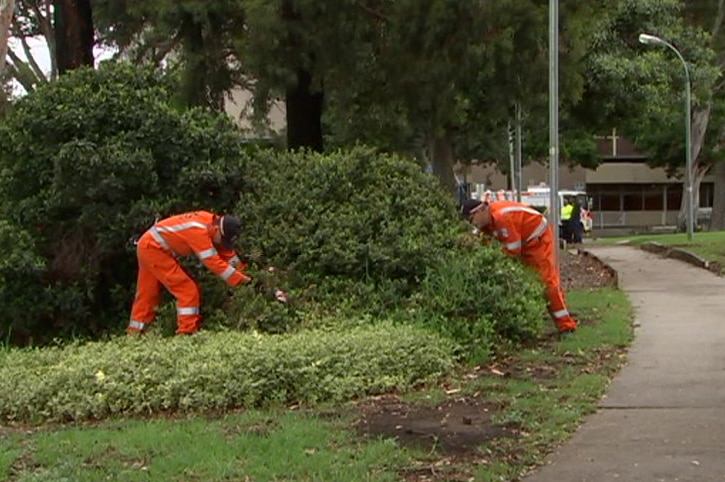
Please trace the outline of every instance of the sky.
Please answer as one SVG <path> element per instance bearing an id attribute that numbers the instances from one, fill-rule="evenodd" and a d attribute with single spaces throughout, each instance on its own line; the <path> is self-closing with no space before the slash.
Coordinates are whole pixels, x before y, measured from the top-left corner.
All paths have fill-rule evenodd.
<path id="1" fill-rule="evenodd" d="M 46 42 L 43 37 L 30 37 L 28 41 L 32 55 L 38 65 L 44 73 L 48 74 L 51 68 L 50 53 Z M 23 60 L 27 60 L 20 42 L 17 38 L 10 37 L 8 46 Z M 112 57 L 113 52 L 106 49 L 96 48 L 94 54 L 96 65 L 101 61 Z M 13 95 L 20 96 L 24 95 L 25 91 L 17 82 L 13 82 Z"/>

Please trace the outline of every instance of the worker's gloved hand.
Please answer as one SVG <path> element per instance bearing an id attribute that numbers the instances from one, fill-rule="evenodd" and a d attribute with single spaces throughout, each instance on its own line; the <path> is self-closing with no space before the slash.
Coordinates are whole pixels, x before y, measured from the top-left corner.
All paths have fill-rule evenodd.
<path id="1" fill-rule="evenodd" d="M 263 281 L 257 278 L 251 278 L 249 283 L 248 284 L 256 291 L 260 293 L 264 292 L 265 289 Z"/>
<path id="2" fill-rule="evenodd" d="M 275 293 L 275 299 L 280 302 L 283 303 L 287 303 L 287 296 L 285 292 L 281 290 L 276 290 Z"/>

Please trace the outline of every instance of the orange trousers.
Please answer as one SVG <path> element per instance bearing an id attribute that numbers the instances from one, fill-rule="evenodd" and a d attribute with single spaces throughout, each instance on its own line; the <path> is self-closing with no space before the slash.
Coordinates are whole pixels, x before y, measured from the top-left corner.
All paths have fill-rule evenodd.
<path id="1" fill-rule="evenodd" d="M 554 250 L 552 229 L 547 229 L 537 240 L 533 240 L 522 249 L 522 258 L 524 263 L 534 268 L 539 274 L 546 287 L 546 294 L 548 301 L 548 309 L 560 333 L 577 329 L 577 322 L 570 314 L 566 306 L 564 294 L 561 285 L 558 267 L 554 264 Z"/>
<path id="2" fill-rule="evenodd" d="M 173 255 L 158 245 L 155 241 L 144 236 L 139 241 L 137 246 L 138 272 L 136 293 L 131 313 L 131 318 L 128 328 L 129 333 L 142 332 L 156 319 L 156 310 L 161 301 L 163 284 L 177 300 L 177 334 L 189 334 L 198 331 L 201 325 L 202 318 L 200 313 L 201 293 L 199 286 L 183 268 Z"/>

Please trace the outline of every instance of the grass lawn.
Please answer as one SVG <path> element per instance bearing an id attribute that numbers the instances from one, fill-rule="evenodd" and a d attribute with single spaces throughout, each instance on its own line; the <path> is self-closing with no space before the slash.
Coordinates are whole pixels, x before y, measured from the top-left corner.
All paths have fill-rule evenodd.
<path id="1" fill-rule="evenodd" d="M 57 481 L 336 481 L 341 482 L 419 480 L 438 481 L 449 480 L 512 481 L 543 460 L 546 454 L 570 436 L 585 415 L 593 412 L 609 381 L 625 360 L 625 349 L 631 341 L 631 307 L 625 294 L 614 289 L 580 290 L 569 293 L 569 305 L 583 323 L 576 335 L 562 340 L 546 337 L 527 347 L 503 351 L 485 366 L 467 367 L 457 376 L 437 386 L 405 394 L 394 394 L 397 410 L 410 414 L 417 408 L 428 410 L 463 400 L 481 408 L 463 425 L 482 432 L 499 434 L 462 452 L 447 453 L 442 439 L 428 440 L 429 446 L 404 444 L 404 437 L 363 435 L 358 423 L 363 407 L 375 406 L 377 398 L 339 406 L 283 408 L 181 418 L 164 417 L 147 420 L 115 420 L 101 423 L 54 426 L 0 428 L 0 480 L 19 482 Z M 396 426 L 385 427 L 391 435 L 396 434 Z M 443 425 L 440 414 L 433 425 Z"/>
<path id="2" fill-rule="evenodd" d="M 609 238 L 600 238 L 595 241 L 596 244 L 603 244 L 626 243 L 635 245 L 639 245 L 648 242 L 655 242 L 663 245 L 681 248 L 694 253 L 707 260 L 717 262 L 722 266 L 725 266 L 725 231 L 720 231 L 716 232 L 700 232 L 694 233 L 693 240 L 688 242 L 686 233 L 641 235 L 625 237 Z"/>

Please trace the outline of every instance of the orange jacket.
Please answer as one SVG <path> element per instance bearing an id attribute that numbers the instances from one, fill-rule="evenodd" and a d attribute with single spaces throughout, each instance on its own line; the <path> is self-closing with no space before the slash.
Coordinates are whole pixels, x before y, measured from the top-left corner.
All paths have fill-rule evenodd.
<path id="1" fill-rule="evenodd" d="M 196 211 L 168 217 L 155 223 L 142 237 L 151 237 L 158 246 L 168 251 L 176 257 L 188 256 L 193 253 L 211 271 L 225 280 L 228 285 L 235 286 L 252 280 L 241 271 L 247 266 L 241 264 L 239 269 L 234 267 L 241 262 L 235 252 L 213 244 L 214 221 L 217 216 L 211 212 L 203 211 Z"/>
<path id="2" fill-rule="evenodd" d="M 505 252 L 511 255 L 519 255 L 526 248 L 527 244 L 543 235 L 548 230 L 548 222 L 545 216 L 530 206 L 521 203 L 510 201 L 497 201 L 490 203 L 492 222 L 484 231 L 494 237 L 504 245 Z"/>

